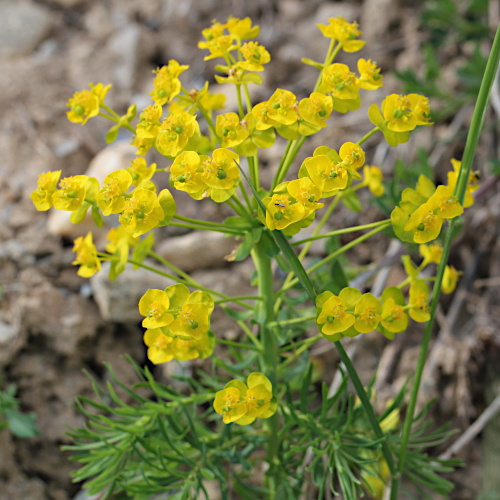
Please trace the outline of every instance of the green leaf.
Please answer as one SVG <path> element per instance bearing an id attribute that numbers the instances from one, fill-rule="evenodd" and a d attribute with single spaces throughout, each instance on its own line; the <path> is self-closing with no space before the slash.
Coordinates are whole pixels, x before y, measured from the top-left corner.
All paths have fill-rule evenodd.
<path id="1" fill-rule="evenodd" d="M 307 65 L 312 66 L 321 71 L 323 70 L 324 66 L 324 64 L 315 61 L 309 58 L 301 58 L 301 62 Z"/>
<path id="2" fill-rule="evenodd" d="M 119 130 L 120 126 L 118 125 L 116 125 L 112 127 L 111 128 L 106 134 L 105 139 L 108 144 L 110 144 L 115 141 L 118 135 Z"/>
<path id="3" fill-rule="evenodd" d="M 97 227 L 101 228 L 103 224 L 103 219 L 98 206 L 96 205 L 92 205 L 92 217 Z"/>
<path id="4" fill-rule="evenodd" d="M 241 83 L 253 83 L 258 85 L 262 85 L 263 81 L 261 75 L 257 73 L 247 73 L 240 79 Z"/>
<path id="5" fill-rule="evenodd" d="M 155 239 L 154 237 L 154 233 L 150 232 L 147 236 L 140 241 L 134 248 L 132 256 L 133 260 L 141 264 L 151 250 L 154 244 Z M 140 266 L 134 265 L 134 269 L 136 269 Z"/>
<path id="6" fill-rule="evenodd" d="M 355 212 L 361 212 L 362 208 L 361 202 L 358 195 L 351 189 L 347 189 L 343 191 L 341 199 L 342 202 L 345 207 Z"/>
<path id="7" fill-rule="evenodd" d="M 16 437 L 23 438 L 30 438 L 40 434 L 40 433 L 36 425 L 36 414 L 33 413 L 29 414 L 24 414 L 12 409 L 6 409 L 5 414 L 11 431 Z"/>
<path id="8" fill-rule="evenodd" d="M 84 202 L 81 208 L 78 209 L 72 212 L 71 211 L 70 220 L 73 224 L 77 224 L 81 223 L 84 219 L 87 213 L 87 211 L 90 205 L 88 202 Z"/>
<path id="9" fill-rule="evenodd" d="M 261 240 L 261 244 L 264 252 L 268 257 L 273 258 L 277 256 L 280 252 L 280 250 L 276 244 L 269 230 L 265 229 L 262 233 Z"/>
<path id="10" fill-rule="evenodd" d="M 172 219 L 176 211 L 176 204 L 174 199 L 172 195 L 168 189 L 163 189 L 158 196 L 158 200 L 162 209 L 164 213 L 164 219 L 158 223 L 157 227 L 162 227 L 168 225 Z"/>
<path id="11" fill-rule="evenodd" d="M 239 246 L 233 261 L 239 261 L 243 260 L 248 257 L 254 245 L 260 240 L 262 231 L 263 228 L 255 228 L 246 232 L 242 242 Z"/>

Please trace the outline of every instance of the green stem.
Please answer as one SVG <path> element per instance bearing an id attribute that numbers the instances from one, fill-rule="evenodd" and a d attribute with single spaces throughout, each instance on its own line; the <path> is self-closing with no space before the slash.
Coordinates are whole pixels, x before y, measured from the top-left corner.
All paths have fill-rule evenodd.
<path id="1" fill-rule="evenodd" d="M 221 140 L 217 134 L 215 126 L 212 119 L 211 118 L 205 109 L 199 104 L 198 103 L 198 108 L 202 114 L 214 136 L 219 144 L 221 143 Z"/>
<path id="2" fill-rule="evenodd" d="M 242 181 L 239 183 L 239 187 L 242 193 L 244 199 L 247 205 L 248 209 L 251 213 L 253 212 L 253 208 L 250 200 L 247 193 Z"/>
<path id="3" fill-rule="evenodd" d="M 264 369 L 274 388 L 278 387 L 277 373 L 278 357 L 277 343 L 273 330 L 268 324 L 274 320 L 274 292 L 273 275 L 271 267 L 271 260 L 266 254 L 260 242 L 254 246 L 251 253 L 256 267 L 258 279 L 258 285 L 259 295 L 262 297 L 265 317 L 265 321 L 261 325 L 260 334 L 263 350 L 261 358 Z M 272 463 L 277 454 L 279 446 L 279 416 L 276 412 L 271 418 L 267 419 L 270 434 L 266 452 L 266 458 L 269 463 Z M 274 484 L 274 479 L 269 477 L 270 484 Z"/>
<path id="4" fill-rule="evenodd" d="M 293 324 L 300 323 L 316 319 L 316 315 L 312 315 L 310 316 L 304 316 L 287 320 L 279 321 L 268 323 L 268 326 L 272 327 L 273 326 L 284 326 Z"/>
<path id="5" fill-rule="evenodd" d="M 363 143 L 378 131 L 381 130 L 377 127 L 376 127 L 373 129 L 360 139 L 357 143 L 359 145 L 361 145 Z"/>
<path id="6" fill-rule="evenodd" d="M 244 234 L 240 231 L 223 227 L 215 227 L 195 225 L 188 224 L 184 223 L 170 222 L 169 226 L 177 227 L 181 227 L 193 230 L 199 230 L 212 231 L 230 234 L 235 235 L 240 235 Z"/>
<path id="7" fill-rule="evenodd" d="M 247 84 L 243 84 L 243 85 L 245 92 L 246 101 L 247 109 L 247 113 L 250 113 L 252 110 L 252 105 L 250 95 L 249 93 Z"/>
<path id="8" fill-rule="evenodd" d="M 327 54 L 325 58 L 324 65 L 325 66 L 331 64 L 340 50 L 341 46 L 339 42 L 335 48 L 335 41 L 332 37 Z M 321 71 L 313 90 L 315 93 L 318 89 L 321 83 L 322 79 L 322 73 Z"/>
<path id="9" fill-rule="evenodd" d="M 242 203 L 238 197 L 235 192 L 231 198 L 231 202 L 230 204 L 230 200 L 226 200 L 226 204 L 227 202 L 231 207 L 237 213 L 244 218 L 245 218 L 251 222 L 253 222 L 253 217 Z"/>
<path id="10" fill-rule="evenodd" d="M 240 120 L 243 120 L 244 116 L 243 104 L 241 94 L 241 86 L 240 84 L 236 84 L 236 89 L 238 101 L 238 106 L 239 110 Z"/>
<path id="11" fill-rule="evenodd" d="M 222 229 L 226 228 L 223 224 L 207 221 L 194 219 L 182 216 L 176 214 L 172 217 L 175 219 L 186 222 L 191 223 L 196 225 L 214 227 Z"/>
<path id="12" fill-rule="evenodd" d="M 290 167 L 301 148 L 306 139 L 306 136 L 301 136 L 301 137 L 298 141 L 294 149 L 292 154 L 288 157 L 281 171 L 278 179 L 277 180 L 276 185 L 280 184 L 284 179 Z"/>
<path id="13" fill-rule="evenodd" d="M 259 351 L 262 350 L 255 346 L 250 344 L 246 344 L 230 340 L 218 338 L 216 338 L 216 343 L 223 345 L 226 345 L 239 348 L 256 351 Z"/>
<path id="14" fill-rule="evenodd" d="M 287 146 L 283 155 L 272 185 L 270 190 L 271 194 L 278 183 L 278 180 L 281 174 L 281 171 L 285 163 L 290 151 L 295 143 L 295 141 L 291 140 L 289 140 Z"/>
<path id="15" fill-rule="evenodd" d="M 230 302 L 234 302 L 237 300 L 263 300 L 261 296 L 256 296 L 246 295 L 248 296 L 243 296 L 229 297 L 226 299 L 219 300 L 214 302 L 216 305 L 225 303 Z"/>
<path id="16" fill-rule="evenodd" d="M 320 239 L 337 235 L 345 234 L 378 227 L 381 226 L 387 226 L 391 222 L 389 218 L 388 220 L 385 220 L 363 225 L 337 230 L 320 235 L 316 236 L 312 236 L 308 238 L 291 243 L 292 246 L 298 245 L 302 244 L 306 242 L 311 242 Z"/>
<path id="17" fill-rule="evenodd" d="M 398 496 L 400 477 L 405 467 L 405 463 L 414 415 L 422 375 L 425 363 L 440 295 L 442 281 L 451 246 L 454 225 L 456 219 L 452 219 L 446 232 L 442 255 L 438 267 L 430 305 L 430 320 L 425 324 L 424 334 L 421 346 L 402 433 L 398 465 L 399 477 L 393 480 L 391 491 L 391 500 L 397 500 Z M 497 30 L 485 71 L 476 103 L 470 128 L 468 134 L 455 194 L 462 204 L 465 197 L 468 180 L 479 137 L 484 121 L 491 90 L 500 59 L 500 29 Z"/>

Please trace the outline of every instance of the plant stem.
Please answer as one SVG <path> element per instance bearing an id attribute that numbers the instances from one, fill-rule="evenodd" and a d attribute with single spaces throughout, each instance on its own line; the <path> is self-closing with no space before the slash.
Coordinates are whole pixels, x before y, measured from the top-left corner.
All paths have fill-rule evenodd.
<path id="1" fill-rule="evenodd" d="M 229 297 L 226 299 L 219 300 L 214 302 L 216 305 L 221 304 L 228 302 L 233 302 L 236 300 L 263 300 L 262 297 L 258 296 L 254 296 L 246 295 L 247 296 L 243 296 Z"/>
<path id="2" fill-rule="evenodd" d="M 327 237 L 349 233 L 378 227 L 383 225 L 384 226 L 391 222 L 389 218 L 386 220 L 380 221 L 368 224 L 337 230 L 320 235 L 316 236 L 312 236 L 308 238 L 291 243 L 292 246 L 300 245 L 306 242 L 310 242 Z"/>
<path id="3" fill-rule="evenodd" d="M 212 119 L 211 118 L 205 109 L 199 104 L 198 103 L 198 108 L 202 114 L 206 121 L 209 127 L 217 141 L 220 145 L 221 140 L 217 134 L 215 126 Z"/>
<path id="4" fill-rule="evenodd" d="M 430 318 L 426 325 L 417 363 L 401 439 L 398 467 L 399 477 L 393 479 L 390 500 L 398 500 L 400 478 L 405 466 L 405 462 L 419 389 L 426 358 L 441 290 L 441 285 L 451 246 L 454 225 L 456 219 L 452 219 L 446 232 L 442 255 L 438 267 L 430 305 Z M 476 103 L 470 129 L 468 134 L 461 167 L 455 193 L 458 199 L 462 204 L 465 197 L 466 189 L 479 137 L 484 121 L 490 94 L 500 59 L 500 29 L 497 30 L 485 71 Z"/>
<path id="5" fill-rule="evenodd" d="M 313 315 L 309 316 L 304 316 L 287 320 L 272 322 L 273 323 L 268 323 L 268 326 L 284 326 L 292 324 L 301 323 L 303 322 L 312 320 L 316 318 L 316 315 Z"/>
<path id="6" fill-rule="evenodd" d="M 332 37 L 327 54 L 325 58 L 324 65 L 325 66 L 331 64 L 336 56 L 340 50 L 341 46 L 339 42 L 335 48 L 335 41 Z M 320 85 L 322 80 L 322 73 L 321 71 L 316 83 L 313 92 L 316 92 Z"/>
<path id="7" fill-rule="evenodd" d="M 244 199 L 250 212 L 253 212 L 253 208 L 250 200 L 247 193 L 242 181 L 239 183 L 239 187 L 242 193 Z"/>
<path id="8" fill-rule="evenodd" d="M 193 230 L 199 230 L 212 231 L 230 234 L 235 235 L 243 235 L 242 231 L 237 230 L 223 227 L 215 227 L 199 225 L 193 225 L 185 223 L 171 222 L 170 221 L 169 226 L 177 227 L 181 227 Z"/>
<path id="9" fill-rule="evenodd" d="M 278 357 L 277 344 L 273 330 L 268 324 L 274 320 L 274 296 L 273 275 L 271 267 L 271 260 L 265 253 L 259 241 L 254 247 L 251 252 L 256 268 L 258 279 L 258 285 L 259 295 L 262 297 L 265 317 L 265 321 L 261 324 L 260 335 L 263 349 L 261 359 L 265 371 L 274 388 L 278 387 L 277 373 Z M 279 447 L 279 415 L 276 413 L 267 420 L 270 434 L 266 452 L 266 458 L 269 463 L 273 462 Z M 268 477 L 269 482 L 274 486 L 274 478 Z"/>
<path id="10" fill-rule="evenodd" d="M 238 101 L 238 105 L 239 111 L 240 120 L 243 120 L 244 116 L 243 103 L 242 104 L 241 89 L 241 84 L 236 84 L 236 89 Z"/>
<path id="11" fill-rule="evenodd" d="M 262 350 L 255 346 L 250 344 L 246 344 L 230 340 L 218 338 L 216 338 L 216 343 L 223 345 L 226 345 L 239 348 L 256 351 L 259 351 Z"/>
<path id="12" fill-rule="evenodd" d="M 301 148 L 304 142 L 305 142 L 306 136 L 301 136 L 296 145 L 291 155 L 288 156 L 286 161 L 282 168 L 278 179 L 277 180 L 276 185 L 280 184 L 284 179 L 290 167 Z"/>
<path id="13" fill-rule="evenodd" d="M 287 146 L 283 155 L 279 166 L 271 187 L 270 192 L 272 193 L 278 182 L 281 173 L 281 169 L 282 169 L 288 155 L 295 142 L 296 141 L 290 140 L 289 139 Z"/>
<path id="14" fill-rule="evenodd" d="M 176 214 L 172 217 L 175 219 L 186 222 L 202 226 L 202 225 L 219 228 L 225 228 L 225 227 L 222 223 L 218 223 L 207 221 L 194 219 L 182 216 Z"/>
<path id="15" fill-rule="evenodd" d="M 373 129 L 360 139 L 357 143 L 359 145 L 361 145 L 363 143 L 373 135 L 379 130 L 381 130 L 377 127 L 376 127 Z"/>

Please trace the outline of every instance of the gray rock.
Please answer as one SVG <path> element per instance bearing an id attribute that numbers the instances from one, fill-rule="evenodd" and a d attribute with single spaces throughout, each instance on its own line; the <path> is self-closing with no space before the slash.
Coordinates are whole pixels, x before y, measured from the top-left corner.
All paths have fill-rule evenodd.
<path id="1" fill-rule="evenodd" d="M 128 266 L 123 273 L 118 276 L 115 282 L 111 282 L 108 277 L 110 265 L 108 262 L 102 265 L 101 271 L 92 277 L 90 281 L 93 291 L 94 298 L 99 308 L 102 318 L 107 321 L 122 323 L 138 323 L 142 318 L 138 308 L 138 304 L 140 299 L 148 289 L 163 289 L 175 283 L 173 281 L 141 268 L 135 270 Z"/>
<path id="2" fill-rule="evenodd" d="M 363 33 L 362 38 L 368 41 L 379 41 L 386 39 L 384 36 L 387 32 L 390 25 L 396 18 L 400 18 L 400 4 L 399 0 L 366 0 L 363 4 L 363 9 L 360 21 L 360 27 Z"/>
<path id="3" fill-rule="evenodd" d="M 223 267 L 227 263 L 223 258 L 230 253 L 238 243 L 232 238 L 228 238 L 220 233 L 209 231 L 198 231 L 182 236 L 169 238 L 161 242 L 157 250 L 160 255 L 184 271 L 189 272 L 198 269 Z"/>
<path id="4" fill-rule="evenodd" d="M 53 28 L 53 19 L 49 10 L 41 5 L 29 2 L 15 1 L 17 2 L 0 1 L 0 55 L 16 55 L 30 53 L 37 47 L 39 43 L 47 37 Z"/>

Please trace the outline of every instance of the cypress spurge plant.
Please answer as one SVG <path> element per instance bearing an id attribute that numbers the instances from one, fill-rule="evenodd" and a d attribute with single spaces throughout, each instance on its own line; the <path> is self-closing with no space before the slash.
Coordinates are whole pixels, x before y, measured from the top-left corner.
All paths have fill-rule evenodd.
<path id="1" fill-rule="evenodd" d="M 383 87 L 383 77 L 374 61 L 359 58 L 356 72 L 335 60 L 341 51 L 358 52 L 364 45 L 358 25 L 337 17 L 318 27 L 330 43 L 324 62 L 303 60 L 320 73 L 311 94 L 299 100 L 290 90 L 278 89 L 264 102 L 252 103 L 247 86 L 263 83 L 260 74 L 271 59 L 267 50 L 255 40 L 260 30 L 248 19 L 229 18 L 225 24 L 215 22 L 203 32 L 199 47 L 209 52 L 205 59 L 218 59 L 216 81 L 234 84 L 238 100 L 238 112 L 221 113 L 225 96 L 208 91 L 208 81 L 202 89 L 184 89 L 180 77 L 188 67 L 173 60 L 155 71 L 151 105 L 141 111 L 138 123 L 134 104 L 121 116 L 104 102 L 110 86 L 93 85 L 69 98 L 68 119 L 82 125 L 97 115 L 114 122 L 106 137 L 112 143 L 121 128 L 130 130 L 138 156 L 128 168 L 111 173 L 100 186 L 96 179 L 82 175 L 63 177 L 60 171 L 42 174 L 31 197 L 38 210 L 58 209 L 70 211 L 73 223 L 82 222 L 89 209 L 97 226 L 102 227 L 103 216 L 118 215 L 120 224 L 110 230 L 105 253 L 95 248 L 91 232 L 74 241 L 79 275 L 90 278 L 107 260 L 112 281 L 131 263 L 176 281 L 164 290 L 146 289 L 139 303 L 148 358 L 154 364 L 210 357 L 212 368 L 176 378 L 185 383 L 186 391 L 159 384 L 149 370 L 130 361 L 140 380 L 133 388 L 123 385 L 109 368 L 112 380 L 104 389 L 92 380 L 97 399 L 77 398 L 77 408 L 88 418 L 88 425 L 70 432 L 74 444 L 66 447 L 83 466 L 74 472 L 74 479 L 105 498 L 124 496 L 141 500 L 159 494 L 174 499 L 209 498 L 207 482 L 216 482 L 224 500 L 234 492 L 244 499 L 298 499 L 313 484 L 320 500 L 327 489 L 353 500 L 366 494 L 381 499 L 386 486 L 392 483 L 392 498 L 398 498 L 399 479 L 404 475 L 418 489 L 446 495 L 454 485 L 438 476 L 458 463 L 431 458 L 425 450 L 449 437 L 446 429 L 431 430 L 426 410 L 414 417 L 418 386 L 440 291 L 452 293 L 460 272 L 446 265 L 454 220 L 472 203 L 478 179 L 471 172 L 472 150 L 468 143 L 463 163 L 453 159 L 447 185 L 436 186 L 428 177 L 420 176 L 416 185 L 405 189 L 390 219 L 324 232 L 340 200 L 352 210 L 362 210 L 357 191 L 366 188 L 376 197 L 384 194 L 382 170 L 367 163 L 363 143 L 376 133 L 394 147 L 407 141 L 414 128 L 432 125 L 427 97 L 416 94 L 390 96 L 368 108 L 373 129 L 363 137 L 343 144 L 319 147 L 299 165 L 294 161 L 308 137 L 321 131 L 336 114 L 358 109 L 371 90 Z M 217 232 L 238 239 L 229 261 L 254 260 L 256 296 L 234 296 L 207 288 L 155 252 L 152 229 L 168 225 Z M 374 412 L 375 395 L 370 386 L 365 387 L 344 348 L 342 339 L 377 331 L 389 339 L 406 331 L 410 321 L 426 323 L 426 333 L 402 433 L 399 412 L 409 386 L 405 385 L 381 415 Z M 350 286 L 338 262 L 348 250 L 383 231 L 390 236 L 391 228 L 398 239 L 419 246 L 423 260 L 417 267 L 408 255 L 402 260 L 408 277 L 397 286 L 387 287 L 379 297 Z M 333 395 L 325 384 L 317 391 L 309 349 L 322 337 L 334 343 L 345 368 L 343 383 Z M 226 203 L 235 214 L 221 222 L 187 218 L 176 212 L 175 191 L 183 191 L 200 203 Z M 289 141 L 270 187 L 260 185 L 259 150 L 273 146 L 277 134 Z M 322 238 L 330 242 L 348 231 L 360 233 L 348 244 L 336 247 L 325 259 L 303 266 L 312 242 Z M 229 340 L 209 326 L 214 307 L 219 307 L 240 326 L 241 339 Z M 482 93 L 472 130 L 476 141 L 487 100 Z M 319 276 L 332 262 L 339 273 L 333 286 Z M 146 156 L 151 147 L 166 157 L 164 165 L 149 164 Z M 153 180 L 169 174 L 170 188 L 158 192 Z M 300 236 L 324 208 L 312 236 Z M 273 260 L 288 276 L 281 281 L 273 277 Z M 212 355 L 216 342 L 228 349 L 221 357 Z M 422 270 L 438 263 L 436 280 Z M 314 323 L 319 331 L 313 337 L 306 334 Z M 128 396 L 128 403 L 116 393 L 117 386 Z M 491 66 L 484 83 L 492 86 Z M 440 235 L 448 225 L 443 247 Z M 493 51 L 498 65 L 498 40 Z M 150 388 L 150 398 L 138 388 Z M 347 391 L 349 380 L 357 393 Z"/>

